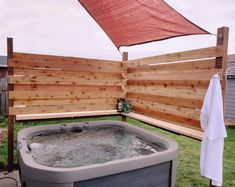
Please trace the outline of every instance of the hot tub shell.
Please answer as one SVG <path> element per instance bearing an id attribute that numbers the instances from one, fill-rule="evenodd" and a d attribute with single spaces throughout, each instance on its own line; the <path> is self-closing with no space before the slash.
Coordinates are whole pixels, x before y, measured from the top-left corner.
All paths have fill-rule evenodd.
<path id="1" fill-rule="evenodd" d="M 173 140 L 162 136 L 156 133 L 151 133 L 145 130 L 123 122 L 115 121 L 95 121 L 93 122 L 88 122 L 74 123 L 50 125 L 37 126 L 23 129 L 19 132 L 17 137 L 18 157 L 21 180 L 27 187 L 75 187 L 96 186 L 100 187 L 107 186 L 124 186 L 129 187 L 133 186 L 137 187 L 152 186 L 175 186 L 176 176 L 176 169 L 177 159 L 179 152 L 177 143 Z M 55 168 L 41 165 L 35 162 L 29 149 L 28 148 L 28 139 L 33 136 L 40 134 L 51 132 L 59 132 L 62 130 L 68 130 L 77 127 L 85 128 L 94 127 L 96 126 L 114 126 L 119 127 L 136 134 L 150 142 L 160 142 L 167 146 L 167 150 L 148 155 L 111 161 L 105 163 L 71 168 Z"/>

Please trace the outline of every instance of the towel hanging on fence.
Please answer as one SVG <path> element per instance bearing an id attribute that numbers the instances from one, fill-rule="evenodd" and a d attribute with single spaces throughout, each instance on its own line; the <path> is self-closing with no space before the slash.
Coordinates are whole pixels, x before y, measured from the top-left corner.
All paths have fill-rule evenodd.
<path id="1" fill-rule="evenodd" d="M 215 74 L 210 81 L 210 83 L 204 99 L 203 105 L 201 111 L 200 118 L 201 126 L 204 131 L 203 140 L 202 138 L 201 146 L 200 165 L 201 175 L 206 177 L 212 180 L 212 185 L 221 186 L 222 184 L 222 166 L 223 158 L 224 138 L 228 136 L 225 128 L 224 121 L 223 108 L 222 93 L 219 74 Z"/>

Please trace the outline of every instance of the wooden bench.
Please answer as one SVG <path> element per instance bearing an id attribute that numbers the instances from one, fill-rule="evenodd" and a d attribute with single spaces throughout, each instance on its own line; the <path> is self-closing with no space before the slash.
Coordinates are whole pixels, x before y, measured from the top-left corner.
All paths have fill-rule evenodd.
<path id="1" fill-rule="evenodd" d="M 128 113 L 129 114 L 121 113 L 120 113 L 115 110 L 108 110 L 104 111 L 95 111 L 77 112 L 57 113 L 40 114 L 22 115 L 17 115 L 16 118 L 17 121 L 34 120 L 54 119 L 67 118 L 85 117 L 106 116 L 122 115 L 122 116 L 131 118 L 148 124 L 154 126 L 173 132 L 177 133 L 193 138 L 200 140 L 202 139 L 203 133 L 202 131 L 195 129 L 194 129 L 187 127 L 182 126 L 178 124 L 175 124 L 157 119 L 149 117 L 132 112 Z"/>
<path id="2" fill-rule="evenodd" d="M 32 120 L 47 119 L 51 119 L 68 118 L 84 117 L 97 116 L 105 116 L 116 115 L 120 115 L 120 113 L 115 110 L 103 110 L 101 111 L 95 111 L 77 112 L 72 112 L 60 113 L 56 113 L 38 114 L 30 114 L 20 115 L 16 115 L 16 120 L 19 121 Z"/>
<path id="3" fill-rule="evenodd" d="M 149 117 L 132 112 L 131 112 L 128 114 L 123 113 L 121 114 L 127 117 L 135 119 L 140 121 L 151 125 L 154 126 L 171 131 L 177 133 L 190 137 L 196 139 L 201 140 L 203 136 L 203 132 L 200 130 L 194 129 L 176 124 L 171 123 L 157 119 Z"/>

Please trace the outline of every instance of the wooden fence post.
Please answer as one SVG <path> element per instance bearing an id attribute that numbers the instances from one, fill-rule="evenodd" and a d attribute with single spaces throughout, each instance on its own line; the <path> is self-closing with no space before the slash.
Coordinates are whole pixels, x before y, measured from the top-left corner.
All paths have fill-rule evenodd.
<path id="1" fill-rule="evenodd" d="M 218 28 L 217 33 L 217 46 L 222 46 L 223 54 L 223 56 L 221 57 L 217 57 L 216 60 L 215 68 L 220 68 L 224 70 L 225 72 L 227 68 L 227 58 L 228 44 L 229 28 L 227 27 L 220 27 L 222 28 Z"/>
<path id="2" fill-rule="evenodd" d="M 14 157 L 14 126 L 15 116 L 11 115 L 9 115 L 9 108 L 13 106 L 13 100 L 9 99 L 9 91 L 13 91 L 13 85 L 8 83 L 8 119 L 8 171 L 13 171 Z M 7 60 L 8 76 L 14 75 L 13 74 L 13 70 L 11 66 L 10 68 L 9 61 L 12 57 L 13 59 L 13 38 L 7 38 Z"/>
<path id="3" fill-rule="evenodd" d="M 227 62 L 227 56 L 228 46 L 229 28 L 227 27 L 219 27 L 217 31 L 217 41 L 216 45 L 218 46 L 222 46 L 223 54 L 221 57 L 216 57 L 215 66 L 216 69 L 220 69 L 224 70 L 222 72 L 221 82 L 222 88 L 223 101 L 224 105 L 223 106 L 225 112 L 225 101 L 226 85 L 226 78 Z M 216 186 L 212 185 L 212 181 L 210 178 L 210 187 L 214 187 Z"/>
<path id="4" fill-rule="evenodd" d="M 122 82 L 123 80 L 122 85 L 122 91 L 125 93 L 124 98 L 128 97 L 127 96 L 126 88 L 127 86 L 127 67 L 124 63 L 124 61 L 127 61 L 128 59 L 128 52 L 123 52 L 122 57 L 122 67 L 123 71 L 122 76 Z M 123 115 L 122 116 L 122 121 L 126 122 L 127 121 L 127 117 Z"/>
<path id="5" fill-rule="evenodd" d="M 224 70 L 223 71 L 221 79 L 222 93 L 223 97 L 224 109 L 225 112 L 225 96 L 226 90 L 227 80 L 225 76 L 226 76 L 227 64 L 228 57 L 227 56 L 228 46 L 229 28 L 227 27 L 220 27 L 222 28 L 218 28 L 217 33 L 217 46 L 222 46 L 223 53 L 222 57 L 217 57 L 216 59 L 215 68 L 220 69 Z"/>

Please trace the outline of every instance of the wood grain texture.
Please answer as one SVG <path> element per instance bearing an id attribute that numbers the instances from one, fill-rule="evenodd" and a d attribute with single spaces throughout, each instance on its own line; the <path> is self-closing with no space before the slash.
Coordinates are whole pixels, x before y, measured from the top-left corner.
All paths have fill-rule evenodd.
<path id="1" fill-rule="evenodd" d="M 109 64 L 113 65 L 113 63 L 116 63 L 117 67 L 119 62 L 120 63 L 121 61 L 110 60 L 96 59 L 82 58 L 76 57 L 60 56 L 52 55 L 40 54 L 22 53 L 18 52 L 14 52 L 13 57 L 13 58 L 20 59 L 26 59 L 32 61 L 42 61 L 55 62 L 55 61 L 59 62 L 68 63 L 72 61 L 79 61 L 79 63 L 86 63 L 84 64 L 91 63 L 99 63 L 103 65 Z"/>
<path id="2" fill-rule="evenodd" d="M 103 104 L 105 103 L 100 104 L 96 104 L 90 103 L 92 104 L 88 104 L 70 105 L 62 105 L 44 106 L 38 106 L 20 107 L 10 107 L 9 109 L 9 113 L 12 115 L 31 114 L 39 114 L 48 113 L 73 112 L 91 111 L 104 110 L 112 110 L 116 109 L 116 104 Z"/>
<path id="3" fill-rule="evenodd" d="M 123 72 L 122 75 L 122 90 L 125 94 L 125 98 L 126 97 L 127 91 L 127 83 L 128 79 L 127 76 L 128 74 L 127 69 L 128 69 L 126 65 L 125 66 L 124 61 L 128 61 L 128 54 L 127 52 L 123 52 L 122 57 L 122 64 L 121 62 Z M 124 118 L 123 119 L 124 121 Z"/>
<path id="4" fill-rule="evenodd" d="M 101 103 L 110 104 L 115 104 L 117 103 L 117 99 L 115 98 L 105 98 L 95 99 L 89 98 L 91 99 L 24 99 L 14 100 L 14 106 L 18 106 L 22 105 L 29 106 L 38 105 L 36 106 L 43 105 L 56 105 L 77 104 L 87 104 L 96 103 L 103 104 Z"/>
<path id="5" fill-rule="evenodd" d="M 116 86 L 120 86 L 122 85 L 122 81 L 117 79 L 118 80 L 102 79 L 98 80 L 95 78 L 90 77 L 82 78 L 75 78 L 71 79 L 70 77 L 50 77 L 32 76 L 9 76 L 9 82 L 12 84 L 54 84 L 52 85 L 56 84 L 61 85 L 59 84 L 68 85 L 99 85 Z"/>
<path id="6" fill-rule="evenodd" d="M 209 84 L 209 80 L 128 80 L 127 83 L 128 86 L 158 86 L 168 88 L 188 88 L 207 88 Z"/>
<path id="7" fill-rule="evenodd" d="M 168 88 L 164 88 L 156 86 L 146 86 L 148 87 L 142 86 L 128 86 L 128 92 L 140 93 L 145 94 L 156 95 L 172 97 L 175 97 L 189 99 L 195 99 L 200 100 L 204 99 L 205 93 L 206 93 L 206 89 L 192 89 Z"/>
<path id="8" fill-rule="evenodd" d="M 111 98 L 122 97 L 123 95 L 123 93 L 118 91 L 114 92 L 116 91 L 111 92 L 109 91 L 101 91 L 97 93 L 96 91 L 83 92 L 75 91 L 64 91 L 60 92 L 48 91 L 13 91 L 9 92 L 9 98 L 12 99 L 16 100 L 21 99 L 73 99 L 80 99 L 99 98 Z"/>
<path id="9" fill-rule="evenodd" d="M 66 118 L 83 117 L 100 116 L 118 115 L 120 115 L 119 114 L 116 109 L 114 110 L 107 110 L 91 111 L 73 112 L 54 113 L 38 114 L 27 114 L 17 115 L 16 118 L 17 121 L 26 120 L 30 120 L 45 119 L 49 119 Z"/>
<path id="10" fill-rule="evenodd" d="M 11 67 L 25 69 L 45 69 L 56 70 L 77 71 L 99 72 L 105 72 L 122 73 L 121 63 L 119 62 L 109 61 L 94 59 L 88 59 L 69 57 L 64 57 L 45 55 L 28 54 L 22 53 L 14 53 L 13 57 L 9 62 L 9 66 Z"/>
<path id="11" fill-rule="evenodd" d="M 159 72 L 173 70 L 177 71 L 194 70 L 203 70 L 214 69 L 215 67 L 215 59 L 213 58 L 211 59 L 195 60 L 178 62 L 164 63 L 159 63 L 155 65 L 147 65 L 132 67 L 128 68 L 128 73 L 145 72 L 154 72 L 158 73 Z"/>
<path id="12" fill-rule="evenodd" d="M 141 121 L 145 123 L 150 124 L 154 126 L 169 130 L 170 131 L 185 135 L 186 136 L 191 137 L 196 139 L 201 140 L 203 136 L 203 132 L 199 129 L 193 129 L 190 127 L 181 126 L 181 125 L 173 123 L 168 123 L 170 122 L 160 120 L 155 118 L 148 117 L 144 115 L 137 114 L 137 113 L 132 112 L 127 114 L 123 113 L 121 114 L 131 118 Z"/>
<path id="13" fill-rule="evenodd" d="M 176 106 L 165 104 L 155 102 L 140 100 L 142 99 L 131 99 L 131 105 L 135 107 L 139 107 L 145 109 L 146 111 L 151 110 L 153 110 L 161 112 L 175 115 L 196 120 L 199 120 L 200 111 L 195 109 L 182 107 L 178 106 Z"/>
<path id="14" fill-rule="evenodd" d="M 221 77 L 222 73 L 221 69 L 212 69 L 210 70 L 203 70 L 185 71 L 174 71 L 174 70 L 159 72 L 160 73 L 151 72 L 147 72 L 129 73 L 128 76 L 128 80 L 209 80 L 214 74 L 218 72 L 220 75 Z"/>
<path id="15" fill-rule="evenodd" d="M 64 85 L 62 84 L 58 85 L 49 84 L 51 85 L 45 84 L 15 84 L 14 86 L 14 90 L 17 91 L 59 91 L 57 92 L 64 91 L 76 91 L 85 92 L 94 91 L 98 92 L 103 91 L 121 91 L 121 86 L 112 86 L 94 85 Z"/>
<path id="16" fill-rule="evenodd" d="M 223 51 L 223 55 L 221 57 L 217 57 L 216 59 L 215 68 L 221 68 L 223 70 L 224 74 L 226 74 L 228 59 L 228 54 L 227 56 L 228 50 L 228 46 L 229 28 L 227 27 L 220 27 L 222 28 L 218 28 L 217 33 L 217 46 L 222 46 Z M 223 75 L 221 78 L 222 89 L 223 103 L 225 103 L 225 95 L 227 87 L 227 80 Z M 224 108 L 225 110 L 225 106 L 224 104 Z"/>
<path id="17" fill-rule="evenodd" d="M 63 77 L 70 78 L 82 78 L 99 79 L 103 79 L 120 80 L 122 76 L 121 77 L 121 73 L 116 73 L 98 72 L 91 72 L 73 71 L 68 71 L 56 70 L 38 69 L 28 69 L 14 68 L 14 75 L 21 76 L 35 77 L 37 76 L 44 77 L 48 77 L 65 78 Z"/>
<path id="18" fill-rule="evenodd" d="M 152 102 L 156 102 L 164 104 L 172 105 L 181 107 L 194 108 L 200 109 L 202 105 L 203 101 L 201 100 L 192 99 L 188 99 L 176 97 L 172 97 L 157 95 L 151 95 L 147 93 L 145 94 L 138 93 L 128 92 L 127 96 L 128 100 L 135 99 L 143 100 Z"/>
<path id="19" fill-rule="evenodd" d="M 14 75 L 8 77 L 10 84 L 14 85 L 15 90 L 9 93 L 9 98 L 13 100 L 14 106 L 10 107 L 11 114 L 18 115 L 48 113 L 78 112 L 90 110 L 112 110 L 116 109 L 116 98 L 124 96 L 122 89 L 122 76 L 123 72 L 121 62 L 110 61 L 106 60 L 91 59 L 68 57 L 19 53 L 12 53 L 12 59 L 9 59 L 9 67 L 12 67 Z"/>
<path id="20" fill-rule="evenodd" d="M 174 53 L 162 55 L 151 57 L 144 58 L 133 60 L 126 62 L 126 65 L 129 67 L 144 65 L 161 63 L 164 62 L 169 62 L 186 60 L 199 59 L 207 58 L 218 57 L 223 55 L 223 50 L 221 46 L 215 46 L 217 47 L 212 47 L 199 49 L 181 52 Z"/>
<path id="21" fill-rule="evenodd" d="M 216 58 L 215 68 L 222 68 L 225 72 L 227 68 L 227 60 L 228 62 L 227 58 L 228 46 L 229 28 L 227 27 L 222 27 L 217 30 L 217 46 L 221 46 L 222 47 L 223 55 L 222 53 L 221 58 Z"/>
<path id="22" fill-rule="evenodd" d="M 147 110 L 146 109 L 139 107 L 133 106 L 133 110 L 132 111 L 138 114 L 145 115 L 150 117 L 154 117 L 155 118 L 164 120 L 176 123 L 180 124 L 178 125 L 186 126 L 194 128 L 200 129 L 200 121 L 189 118 L 187 118 L 171 114 L 170 114 L 163 112 L 152 110 L 153 109 Z"/>
<path id="23" fill-rule="evenodd" d="M 7 162 L 8 171 L 13 171 L 14 157 L 14 126 L 15 116 L 10 114 L 10 110 L 9 107 L 12 107 L 13 105 L 13 100 L 9 98 L 9 93 L 8 91 L 8 112 L 7 110 L 8 116 L 8 164 Z M 13 38 L 7 38 L 7 63 L 8 67 L 7 69 L 8 71 L 8 75 L 13 75 L 13 67 L 12 69 L 9 65 L 9 61 L 12 59 L 13 55 Z M 8 90 L 11 91 L 15 90 L 14 89 L 14 85 L 10 84 L 8 84 Z"/>

